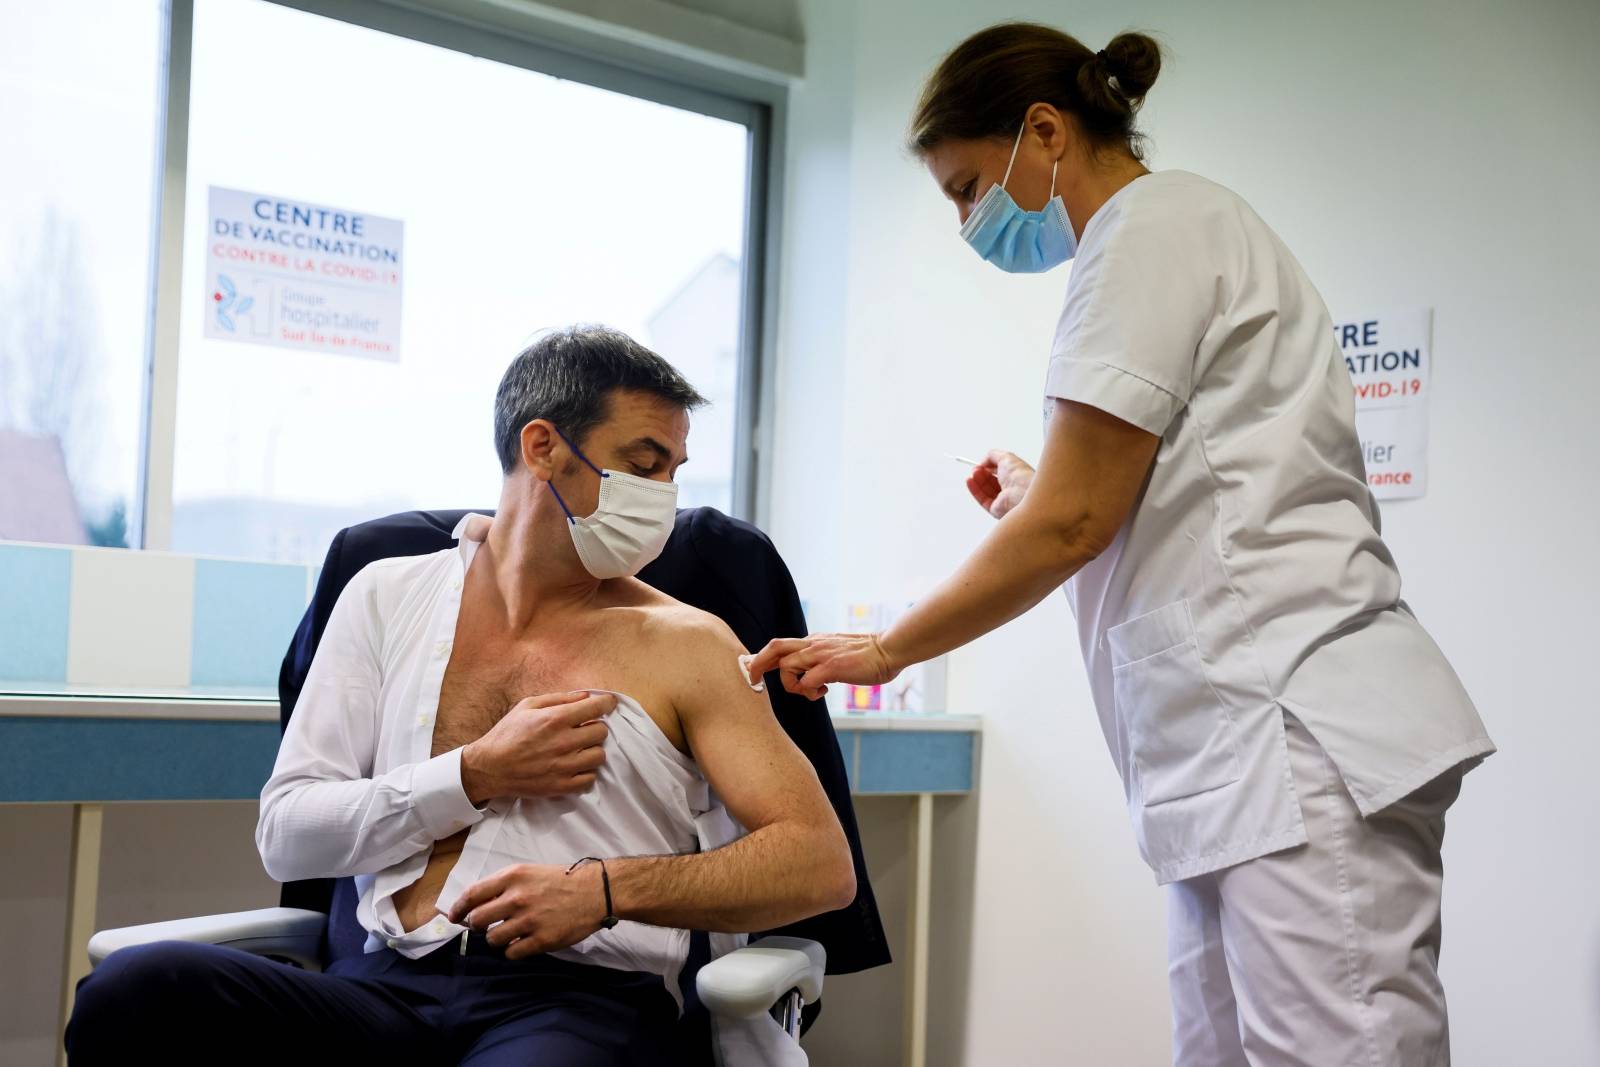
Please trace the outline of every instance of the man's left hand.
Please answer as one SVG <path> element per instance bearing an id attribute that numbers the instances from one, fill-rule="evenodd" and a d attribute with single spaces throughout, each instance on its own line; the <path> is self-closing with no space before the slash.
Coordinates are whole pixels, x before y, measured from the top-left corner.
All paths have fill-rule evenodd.
<path id="1" fill-rule="evenodd" d="M 606 914 L 600 864 L 590 862 L 568 872 L 566 867 L 525 864 L 511 865 L 467 888 L 446 913 L 450 921 L 478 930 L 487 929 L 486 939 L 490 944 L 504 947 L 507 959 L 519 959 L 572 946 L 599 930 Z"/>

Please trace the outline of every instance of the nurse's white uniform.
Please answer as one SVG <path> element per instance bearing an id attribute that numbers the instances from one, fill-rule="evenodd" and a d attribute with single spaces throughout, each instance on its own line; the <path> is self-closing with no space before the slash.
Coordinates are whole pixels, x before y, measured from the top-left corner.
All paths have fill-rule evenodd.
<path id="1" fill-rule="evenodd" d="M 1426 1064 L 1447 1062 L 1443 998 L 1437 982 L 1438 837 L 1460 772 L 1494 750 L 1474 707 L 1443 655 L 1401 600 L 1399 574 L 1383 541 L 1353 424 L 1354 397 L 1324 303 L 1286 247 L 1237 195 L 1191 173 L 1158 171 L 1120 189 L 1086 224 L 1076 257 L 1046 379 L 1045 395 L 1090 404 L 1163 438 L 1148 484 L 1115 544 L 1067 583 L 1102 727 L 1121 776 L 1141 852 L 1170 893 L 1176 1060 L 1182 1064 Z"/>

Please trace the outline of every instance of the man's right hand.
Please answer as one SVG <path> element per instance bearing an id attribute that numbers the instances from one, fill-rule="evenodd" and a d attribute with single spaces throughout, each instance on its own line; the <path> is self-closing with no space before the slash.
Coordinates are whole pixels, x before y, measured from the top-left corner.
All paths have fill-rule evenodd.
<path id="1" fill-rule="evenodd" d="M 580 691 L 531 697 L 518 702 L 482 737 L 464 747 L 461 758 L 463 788 L 475 807 L 495 797 L 530 797 L 564 795 L 584 791 L 592 785 L 605 759 L 603 745 L 610 731 L 600 718 L 615 709 L 615 695 Z"/>

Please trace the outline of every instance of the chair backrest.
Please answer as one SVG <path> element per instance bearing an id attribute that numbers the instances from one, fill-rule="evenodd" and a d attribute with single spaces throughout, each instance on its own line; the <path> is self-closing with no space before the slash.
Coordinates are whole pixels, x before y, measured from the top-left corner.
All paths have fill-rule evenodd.
<path id="1" fill-rule="evenodd" d="M 662 553 L 638 577 L 669 595 L 722 618 L 747 648 L 756 650 L 773 637 L 802 635 L 807 631 L 794 581 L 768 537 L 755 527 L 710 508 L 680 509 L 672 535 Z M 856 870 L 857 896 L 851 906 L 768 932 L 819 941 L 827 951 L 829 973 L 850 973 L 890 962 L 882 924 L 867 876 L 842 756 L 826 705 L 767 686 L 776 719 L 813 764 L 849 840 Z M 379 559 L 436 552 L 453 544 L 452 532 L 466 511 L 419 511 L 398 514 L 347 528 L 334 537 L 319 577 L 316 591 L 285 658 L 279 680 L 281 722 L 287 725 L 331 610 L 346 583 L 367 564 Z M 329 914 L 327 950 L 330 960 L 362 951 L 366 935 L 355 918 L 356 893 L 352 878 L 285 883 L 281 895 L 282 905 L 323 911 Z M 700 937 L 690 956 L 704 956 L 705 948 Z"/>

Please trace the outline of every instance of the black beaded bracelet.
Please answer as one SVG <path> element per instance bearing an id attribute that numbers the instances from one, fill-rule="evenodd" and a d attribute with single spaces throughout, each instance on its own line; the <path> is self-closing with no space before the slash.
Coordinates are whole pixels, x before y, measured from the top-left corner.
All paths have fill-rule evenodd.
<path id="1" fill-rule="evenodd" d="M 605 915 L 600 924 L 603 929 L 610 929 L 616 926 L 619 921 L 618 917 L 614 914 L 612 896 L 608 872 L 604 860 L 597 857 L 586 857 L 577 861 L 568 868 L 566 873 L 570 874 L 584 863 L 595 862 L 600 864 L 602 872 L 602 879 L 605 901 Z"/>

